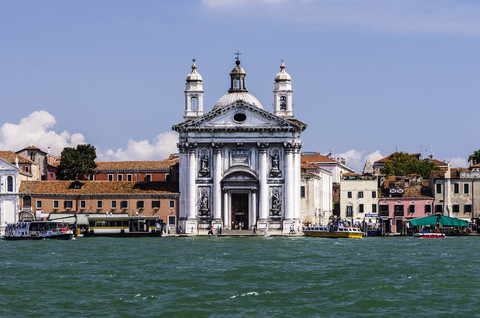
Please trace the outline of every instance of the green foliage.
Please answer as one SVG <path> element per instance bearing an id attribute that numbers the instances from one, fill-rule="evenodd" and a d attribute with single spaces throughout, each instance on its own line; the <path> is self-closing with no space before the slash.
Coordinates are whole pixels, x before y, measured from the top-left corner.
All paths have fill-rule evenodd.
<path id="1" fill-rule="evenodd" d="M 57 175 L 58 179 L 63 180 L 84 180 L 90 175 L 94 174 L 95 172 L 96 165 L 95 161 L 96 157 L 96 151 L 95 147 L 89 144 L 78 145 L 74 148 L 68 147 L 64 148 L 61 154 L 61 161 L 57 169 Z"/>
<path id="2" fill-rule="evenodd" d="M 476 151 L 473 154 L 469 156 L 469 161 L 472 160 L 473 160 L 473 165 L 479 164 L 480 162 L 480 149 Z"/>
<path id="3" fill-rule="evenodd" d="M 439 170 L 438 166 L 435 166 L 433 162 L 426 160 L 419 160 L 415 157 L 404 152 L 395 152 L 385 164 L 384 168 L 381 169 L 381 173 L 388 175 L 405 176 L 411 174 L 416 174 L 421 175 L 425 180 L 429 176 L 431 171 Z"/>

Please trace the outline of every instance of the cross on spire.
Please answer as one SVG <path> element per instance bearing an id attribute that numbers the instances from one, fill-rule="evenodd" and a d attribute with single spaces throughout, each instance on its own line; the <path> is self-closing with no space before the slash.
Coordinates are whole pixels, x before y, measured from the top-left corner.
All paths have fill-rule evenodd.
<path id="1" fill-rule="evenodd" d="M 239 60 L 239 57 L 241 54 L 238 49 L 237 52 L 234 53 L 235 56 L 236 54 L 236 60 Z"/>

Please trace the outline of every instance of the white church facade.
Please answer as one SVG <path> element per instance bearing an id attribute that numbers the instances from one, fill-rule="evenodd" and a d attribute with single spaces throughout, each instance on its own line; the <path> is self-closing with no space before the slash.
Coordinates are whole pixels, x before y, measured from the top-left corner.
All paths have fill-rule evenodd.
<path id="1" fill-rule="evenodd" d="M 248 92 L 246 85 L 246 74 L 237 57 L 235 67 L 230 74 L 230 88 L 226 94 L 218 100 L 211 111 L 204 113 L 203 96 L 203 82 L 194 61 L 191 72 L 186 78 L 184 122 L 173 126 L 173 130 L 179 133 L 180 178 L 179 183 L 180 196 L 179 205 L 179 230 L 188 234 L 199 234 L 211 227 L 229 230 L 246 230 L 255 226 L 260 230 L 267 228 L 270 233 L 288 233 L 292 225 L 296 228 L 301 227 L 300 196 L 301 134 L 307 126 L 293 117 L 291 76 L 286 72 L 283 60 L 274 82 L 274 107 L 273 112 L 265 110 L 259 100 Z"/>

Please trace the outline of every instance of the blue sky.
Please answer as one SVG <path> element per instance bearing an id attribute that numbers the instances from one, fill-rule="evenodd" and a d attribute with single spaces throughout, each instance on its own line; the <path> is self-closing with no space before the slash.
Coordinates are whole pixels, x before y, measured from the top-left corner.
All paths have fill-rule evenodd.
<path id="1" fill-rule="evenodd" d="M 28 1 L 0 1 L 0 102 L 2 113 L 0 124 L 0 149 L 15 151 L 32 144 L 59 154 L 63 147 L 85 142 L 95 144 L 100 160 L 161 160 L 175 150 L 176 137 L 170 126 L 182 121 L 184 110 L 184 83 L 194 57 L 197 61 L 198 71 L 203 77 L 205 92 L 205 109 L 209 111 L 229 87 L 229 71 L 234 67 L 234 51 L 240 50 L 242 65 L 247 72 L 247 87 L 262 103 L 267 110 L 272 110 L 273 82 L 283 58 L 293 80 L 294 116 L 309 125 L 303 136 L 304 151 L 333 152 L 347 157 L 347 163 L 358 170 L 370 154 L 373 160 L 398 150 L 428 154 L 433 150 L 435 158 L 460 166 L 472 152 L 480 148 L 477 131 L 480 108 L 480 2 L 447 0 L 212 0 L 158 1 L 136 0 Z"/>

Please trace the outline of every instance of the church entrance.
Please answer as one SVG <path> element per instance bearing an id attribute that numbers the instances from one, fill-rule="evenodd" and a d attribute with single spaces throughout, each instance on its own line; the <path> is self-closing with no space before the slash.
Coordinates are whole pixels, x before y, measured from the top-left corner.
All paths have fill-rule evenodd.
<path id="1" fill-rule="evenodd" d="M 232 220 L 231 228 L 235 230 L 244 230 L 248 229 L 248 212 L 249 214 L 248 207 L 249 205 L 248 194 L 244 193 L 237 194 L 233 193 L 231 195 L 231 208 L 232 216 L 231 220 Z"/>

